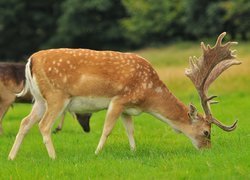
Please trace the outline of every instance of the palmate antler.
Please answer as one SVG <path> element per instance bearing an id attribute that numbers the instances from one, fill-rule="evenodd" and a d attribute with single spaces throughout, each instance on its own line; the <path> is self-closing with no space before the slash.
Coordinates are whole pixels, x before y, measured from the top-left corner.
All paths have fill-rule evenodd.
<path id="1" fill-rule="evenodd" d="M 190 69 L 186 69 L 185 73 L 191 80 L 195 86 L 199 94 L 202 106 L 205 112 L 206 118 L 209 122 L 215 124 L 222 129 L 226 131 L 231 131 L 235 129 L 237 124 L 237 121 L 234 122 L 233 125 L 229 126 L 224 125 L 213 117 L 210 108 L 210 104 L 215 102 L 210 101 L 218 96 L 212 96 L 208 97 L 207 92 L 209 87 L 216 78 L 224 71 L 233 65 L 238 65 L 242 63 L 236 60 L 236 55 L 234 54 L 235 50 L 230 50 L 230 47 L 238 42 L 228 42 L 223 45 L 222 40 L 226 34 L 226 32 L 222 32 L 224 33 L 220 34 L 214 47 L 211 48 L 210 45 L 205 46 L 203 42 L 201 43 L 201 47 L 203 51 L 203 55 L 199 58 L 194 57 L 190 57 L 189 62 L 190 60 Z"/>

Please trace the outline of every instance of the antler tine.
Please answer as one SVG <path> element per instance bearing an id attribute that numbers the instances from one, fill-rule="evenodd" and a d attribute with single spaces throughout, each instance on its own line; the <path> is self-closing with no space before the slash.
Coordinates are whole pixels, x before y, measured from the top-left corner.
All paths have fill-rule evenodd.
<path id="1" fill-rule="evenodd" d="M 229 132 L 234 130 L 237 126 L 237 121 L 238 123 L 237 119 L 231 126 L 227 126 L 223 124 L 219 121 L 217 119 L 213 118 L 211 122 L 212 123 L 213 123 L 225 131 Z"/>
<path id="2" fill-rule="evenodd" d="M 221 33 L 217 39 L 215 46 L 215 47 L 218 46 L 222 46 L 222 39 L 225 37 L 226 33 L 227 32 L 222 32 L 224 33 Z"/>
<path id="3" fill-rule="evenodd" d="M 191 69 L 194 69 L 195 68 L 193 60 L 193 59 L 190 55 L 189 59 L 189 63 L 191 67 Z"/>
<path id="4" fill-rule="evenodd" d="M 210 101 L 210 103 L 209 101 L 210 105 L 214 104 L 218 104 L 220 102 L 216 101 Z"/>
<path id="5" fill-rule="evenodd" d="M 220 102 L 217 101 L 212 101 L 213 99 L 217 97 L 218 96 L 210 96 L 210 97 L 206 99 L 206 102 L 210 104 L 216 104 Z"/>
<path id="6" fill-rule="evenodd" d="M 237 50 L 231 50 L 231 56 L 235 58 L 236 58 L 236 54 Z"/>
<path id="7" fill-rule="evenodd" d="M 239 43 L 237 42 L 227 42 L 226 44 L 222 45 L 220 45 L 229 49 L 231 46 L 236 45 Z"/>
<path id="8" fill-rule="evenodd" d="M 209 52 L 211 49 L 212 49 L 210 45 L 208 43 L 207 48 Z"/>
<path id="9" fill-rule="evenodd" d="M 207 97 L 206 102 L 208 102 L 217 97 L 218 96 L 212 96 L 208 98 Z"/>
<path id="10" fill-rule="evenodd" d="M 201 42 L 201 47 L 203 51 L 207 51 L 207 49 L 204 43 L 205 42 Z"/>

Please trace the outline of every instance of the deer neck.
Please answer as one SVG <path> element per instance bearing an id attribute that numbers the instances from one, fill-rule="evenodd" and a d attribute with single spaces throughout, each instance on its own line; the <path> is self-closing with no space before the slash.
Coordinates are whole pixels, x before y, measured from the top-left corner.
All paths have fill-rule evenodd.
<path id="1" fill-rule="evenodd" d="M 184 126 L 191 123 L 190 122 L 188 115 L 189 108 L 183 103 L 169 91 L 167 87 L 164 87 L 164 91 L 160 94 L 157 94 L 154 99 L 151 107 L 152 111 L 150 113 L 159 119 L 171 125 L 174 129 L 181 130 L 183 125 Z"/>

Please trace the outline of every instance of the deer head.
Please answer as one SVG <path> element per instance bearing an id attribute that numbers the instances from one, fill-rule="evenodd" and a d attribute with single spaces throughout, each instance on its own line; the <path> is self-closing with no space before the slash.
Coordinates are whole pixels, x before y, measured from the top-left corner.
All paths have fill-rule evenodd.
<path id="1" fill-rule="evenodd" d="M 233 65 L 238 65 L 242 63 L 236 60 L 235 50 L 230 50 L 231 46 L 238 43 L 236 42 L 227 42 L 226 44 L 222 44 L 222 40 L 226 34 L 226 32 L 220 34 L 214 47 L 210 47 L 210 45 L 205 46 L 205 45 L 202 41 L 201 46 L 203 54 L 200 58 L 190 57 L 190 68 L 185 71 L 186 76 L 192 81 L 199 94 L 202 107 L 205 113 L 204 117 L 203 115 L 198 114 L 196 108 L 192 105 L 190 105 L 190 109 L 189 116 L 196 131 L 190 133 L 194 143 L 198 148 L 211 147 L 210 138 L 211 125 L 214 124 L 223 130 L 229 132 L 234 130 L 237 126 L 237 120 L 231 126 L 227 126 L 222 123 L 213 116 L 210 108 L 210 104 L 219 103 L 216 101 L 211 101 L 218 96 L 208 96 L 207 93 L 209 87 L 212 83 L 220 74 Z M 200 128 L 201 132 L 196 130 Z"/>

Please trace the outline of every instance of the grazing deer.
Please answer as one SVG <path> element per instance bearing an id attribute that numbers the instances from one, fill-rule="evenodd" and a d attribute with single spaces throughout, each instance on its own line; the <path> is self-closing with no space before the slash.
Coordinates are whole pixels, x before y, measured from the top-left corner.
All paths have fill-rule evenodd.
<path id="1" fill-rule="evenodd" d="M 0 134 L 2 134 L 3 133 L 2 122 L 3 119 L 10 106 L 15 102 L 22 103 L 31 103 L 32 101 L 32 96 L 29 91 L 23 96 L 21 97 L 16 97 L 16 93 L 18 93 L 22 90 L 24 86 L 25 74 L 25 64 L 17 63 L 0 63 Z M 89 119 L 91 115 L 92 114 L 76 114 L 77 119 L 78 121 L 81 125 L 84 130 L 84 131 L 88 132 L 90 131 L 89 124 Z M 63 116 L 60 123 L 56 129 L 55 132 L 57 132 L 61 130 L 63 125 L 64 119 L 64 114 Z"/>
<path id="2" fill-rule="evenodd" d="M 181 132 L 190 138 L 196 148 L 209 148 L 211 144 L 210 137 L 211 125 L 214 124 L 226 131 L 231 131 L 236 128 L 237 120 L 233 125 L 229 126 L 224 125 L 213 117 L 209 107 L 209 102 L 216 96 L 208 97 L 207 92 L 209 86 L 221 73 L 232 65 L 239 64 L 232 52 L 229 48 L 235 43 L 231 41 L 222 46 L 221 42 L 226 33 L 222 33 L 218 38 L 216 45 L 212 49 L 208 44 L 207 48 L 202 42 L 203 56 L 198 59 L 194 58 L 190 58 L 190 62 L 191 68 L 186 70 L 186 75 L 191 79 L 198 91 L 201 99 L 202 106 L 205 112 L 205 116 L 200 115 L 194 106 L 188 107 L 174 96 L 163 83 L 159 78 L 156 72 L 147 60 L 135 54 L 109 51 L 98 51 L 83 49 L 55 49 L 40 51 L 34 54 L 30 57 L 26 66 L 26 73 L 27 83 L 24 90 L 20 95 L 30 89 L 35 99 L 35 103 L 31 112 L 22 122 L 14 143 L 9 155 L 9 159 L 13 160 L 16 155 L 24 136 L 34 123 L 40 120 L 39 128 L 49 155 L 53 160 L 56 156 L 51 138 L 51 128 L 57 116 L 61 114 L 66 109 L 72 112 L 93 112 L 108 108 L 101 138 L 95 152 L 97 154 L 103 147 L 117 120 L 121 116 L 127 132 L 131 149 L 135 150 L 135 143 L 133 135 L 133 124 L 131 116 L 138 115 L 142 112 L 146 112 L 167 123 L 175 129 Z"/>

